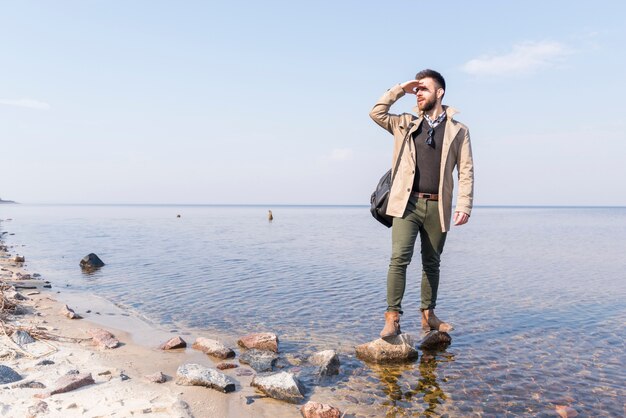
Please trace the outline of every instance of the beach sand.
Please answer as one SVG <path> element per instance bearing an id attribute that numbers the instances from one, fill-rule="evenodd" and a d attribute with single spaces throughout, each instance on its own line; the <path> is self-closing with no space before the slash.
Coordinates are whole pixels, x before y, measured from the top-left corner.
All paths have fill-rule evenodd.
<path id="1" fill-rule="evenodd" d="M 197 363 L 211 368 L 221 361 L 189 348 L 196 337 L 221 338 L 216 335 L 185 335 L 159 330 L 138 318 L 127 313 L 110 302 L 95 296 L 54 289 L 45 289 L 43 280 L 15 280 L 17 273 L 25 274 L 29 273 L 22 264 L 13 262 L 14 254 L 10 247 L 5 251 L 0 250 L 0 280 L 6 284 L 33 286 L 37 289 L 17 289 L 27 300 L 15 301 L 25 313 L 17 315 L 3 313 L 5 328 L 18 327 L 45 332 L 62 338 L 55 340 L 43 338 L 20 348 L 0 329 L 0 364 L 11 368 L 23 377 L 19 382 L 0 385 L 0 416 L 15 417 L 39 416 L 62 417 L 84 416 L 95 417 L 297 417 L 301 416 L 299 406 L 264 397 L 249 385 L 253 376 L 238 376 L 237 371 L 250 368 L 243 365 L 223 372 L 238 382 L 235 392 L 225 394 L 209 388 L 176 385 L 176 369 L 183 363 Z M 58 379 L 72 370 L 82 373 L 91 373 L 95 383 L 72 391 L 45 397 L 46 392 L 53 390 Z M 90 339 L 87 330 L 93 328 L 102 328 L 111 332 L 122 344 L 114 349 L 98 349 Z M 188 348 L 168 351 L 159 350 L 158 345 L 179 334 L 187 343 Z M 161 384 L 149 382 L 144 376 L 162 371 L 168 380 Z M 84 319 L 69 319 L 60 312 L 66 303 Z M 46 388 L 21 388 L 16 385 L 36 381 Z M 233 347 L 234 341 L 220 339 L 227 345 Z M 47 365 L 38 364 L 43 360 L 55 362 Z"/>

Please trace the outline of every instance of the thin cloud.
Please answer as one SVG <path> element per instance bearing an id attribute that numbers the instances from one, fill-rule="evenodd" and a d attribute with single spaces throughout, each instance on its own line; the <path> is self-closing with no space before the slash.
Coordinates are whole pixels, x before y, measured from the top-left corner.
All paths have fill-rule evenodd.
<path id="1" fill-rule="evenodd" d="M 337 161 L 344 161 L 348 160 L 352 158 L 353 152 L 351 149 L 343 148 L 345 149 L 333 149 L 331 152 L 330 157 L 329 155 L 330 160 Z"/>
<path id="2" fill-rule="evenodd" d="M 464 64 L 462 68 L 465 72 L 474 75 L 502 76 L 533 73 L 540 69 L 552 67 L 562 61 L 563 58 L 571 53 L 570 49 L 564 44 L 554 41 L 540 41 L 538 42 L 525 42 L 514 45 L 512 51 L 501 55 L 482 56 L 471 60 Z"/>
<path id="3" fill-rule="evenodd" d="M 26 98 L 21 98 L 23 99 L 11 100 L 0 99 L 0 104 L 9 106 L 26 108 L 40 110 L 48 110 L 52 107 L 48 103 L 38 100 Z"/>

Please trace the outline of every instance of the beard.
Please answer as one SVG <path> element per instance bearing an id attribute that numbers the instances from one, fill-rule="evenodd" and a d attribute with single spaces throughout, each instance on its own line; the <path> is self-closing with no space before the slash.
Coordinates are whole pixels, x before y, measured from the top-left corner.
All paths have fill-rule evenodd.
<path id="1" fill-rule="evenodd" d="M 421 103 L 421 105 L 418 101 L 418 109 L 423 112 L 428 112 L 434 108 L 436 104 L 436 97 L 432 96 L 430 100 L 426 100 Z"/>

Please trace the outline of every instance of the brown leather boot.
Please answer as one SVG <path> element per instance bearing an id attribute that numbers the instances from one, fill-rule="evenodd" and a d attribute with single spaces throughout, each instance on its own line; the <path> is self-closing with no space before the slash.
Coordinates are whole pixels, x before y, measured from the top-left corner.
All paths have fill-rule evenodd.
<path id="1" fill-rule="evenodd" d="M 422 312 L 422 327 L 425 329 L 436 330 L 442 332 L 449 332 L 454 329 L 452 325 L 448 323 L 441 321 L 435 314 L 433 309 L 423 309 Z"/>
<path id="2" fill-rule="evenodd" d="M 401 334 L 400 323 L 400 313 L 393 311 L 385 312 L 385 325 L 383 329 L 380 334 L 381 338 L 385 339 L 397 336 L 397 335 Z"/>

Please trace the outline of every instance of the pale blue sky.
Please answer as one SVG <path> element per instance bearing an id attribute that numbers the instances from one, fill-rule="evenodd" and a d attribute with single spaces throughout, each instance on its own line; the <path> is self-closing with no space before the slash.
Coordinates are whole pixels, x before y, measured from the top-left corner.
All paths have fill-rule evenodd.
<path id="1" fill-rule="evenodd" d="M 476 205 L 626 205 L 626 140 L 626 71 L 624 3 L 619 1 L 574 2 L 570 1 L 479 2 L 281 1 L 21 1 L 0 1 L 0 170 L 2 177 L 0 197 L 28 203 L 223 203 L 276 204 L 366 204 L 377 180 L 390 165 L 392 137 L 369 119 L 368 111 L 385 89 L 411 78 L 426 66 L 441 71 L 449 84 L 444 102 L 462 110 L 457 119 L 469 125 L 476 160 Z M 410 111 L 415 102 L 407 95 L 392 109 L 397 112 Z"/>

